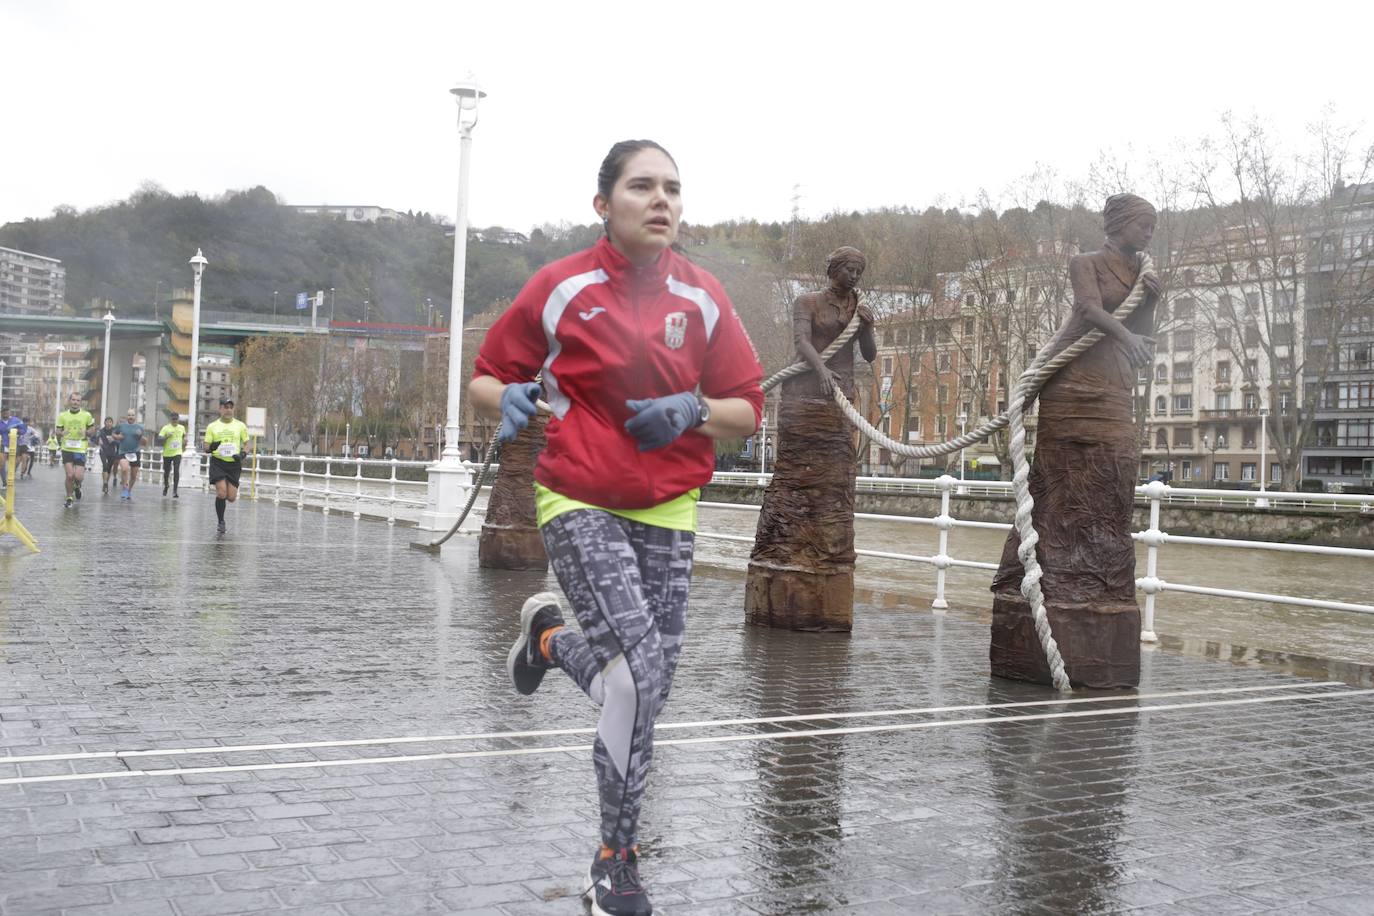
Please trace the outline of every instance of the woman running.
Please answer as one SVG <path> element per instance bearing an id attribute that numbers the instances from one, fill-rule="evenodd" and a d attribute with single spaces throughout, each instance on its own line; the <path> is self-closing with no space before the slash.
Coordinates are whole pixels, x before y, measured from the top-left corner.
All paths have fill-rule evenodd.
<path id="1" fill-rule="evenodd" d="M 581 631 L 565 627 L 556 596 L 545 592 L 526 601 L 508 666 L 515 689 L 533 694 L 548 668 L 561 667 L 601 709 L 593 755 L 601 807 L 601 847 L 591 865 L 586 895 L 600 916 L 645 916 L 653 911 L 638 874 L 636 841 L 641 804 L 652 754 L 654 723 L 668 696 L 684 633 L 699 488 L 713 476 L 715 438 L 740 438 L 757 430 L 763 402 L 762 368 L 729 299 L 716 279 L 672 250 L 682 210 L 681 183 L 674 159 L 652 141 L 625 141 L 614 145 L 601 165 L 593 205 L 607 232 L 594 247 L 541 268 L 488 333 L 478 356 L 469 396 L 480 411 L 501 421 L 501 439 L 507 442 L 526 426 L 541 392 L 552 408 L 545 446 L 535 467 L 537 517 L 549 558 Z"/>

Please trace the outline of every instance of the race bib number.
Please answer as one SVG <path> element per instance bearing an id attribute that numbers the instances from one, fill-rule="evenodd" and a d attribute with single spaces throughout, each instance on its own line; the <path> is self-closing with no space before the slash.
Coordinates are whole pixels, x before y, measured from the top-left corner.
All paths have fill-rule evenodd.
<path id="1" fill-rule="evenodd" d="M 137 464 L 139 460 L 139 455 L 136 453 L 128 453 L 124 456 L 130 464 Z"/>
<path id="2" fill-rule="evenodd" d="M 64 449 L 71 450 L 79 449 L 84 450 L 86 445 L 85 439 L 76 438 L 78 439 L 69 439 L 65 440 Z"/>
<path id="3" fill-rule="evenodd" d="M 216 454 L 223 459 L 232 460 L 237 454 L 238 448 L 237 443 L 231 442 L 221 442 L 216 450 Z"/>
<path id="4" fill-rule="evenodd" d="M 181 439 L 172 439 L 167 442 L 167 447 L 171 450 L 176 450 L 181 448 Z"/>

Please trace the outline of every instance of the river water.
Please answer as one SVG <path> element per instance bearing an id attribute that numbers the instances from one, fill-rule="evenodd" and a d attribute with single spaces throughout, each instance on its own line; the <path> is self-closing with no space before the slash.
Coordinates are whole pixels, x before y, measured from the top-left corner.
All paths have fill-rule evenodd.
<path id="1" fill-rule="evenodd" d="M 1263 653 L 1281 653 L 1374 666 L 1374 614 L 1322 610 L 1166 591 L 1155 599 L 1155 629 L 1164 644 L 1212 655 L 1263 657 Z M 1368 604 L 1374 599 L 1374 562 L 1364 559 L 1186 545 L 1165 545 L 1159 549 L 1158 576 L 1168 582 Z M 856 565 L 855 588 L 867 590 L 866 599 L 883 605 L 909 603 L 915 610 L 928 611 L 935 593 L 936 569 L 928 564 L 860 556 Z M 708 533 L 753 536 L 757 513 L 736 510 L 702 508 L 696 562 L 742 572 L 747 568 L 749 544 L 710 539 Z M 937 553 L 938 532 L 930 525 L 860 519 L 856 524 L 856 548 L 929 556 Z M 952 613 L 990 619 L 990 570 L 952 568 L 947 572 L 946 595 Z M 957 528 L 949 533 L 949 555 L 957 559 L 997 563 L 1006 534 L 996 530 Z M 1137 544 L 1137 575 L 1145 574 L 1146 547 Z"/>

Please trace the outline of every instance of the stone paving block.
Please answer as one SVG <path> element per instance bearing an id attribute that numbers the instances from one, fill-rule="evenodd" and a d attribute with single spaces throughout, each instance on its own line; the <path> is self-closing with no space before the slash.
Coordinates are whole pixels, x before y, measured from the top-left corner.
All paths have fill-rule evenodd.
<path id="1" fill-rule="evenodd" d="M 265 890 L 237 892 L 222 892 L 193 897 L 176 897 L 173 902 L 181 916 L 226 916 L 263 910 L 279 911 L 281 907 L 273 893 Z"/>
<path id="2" fill-rule="evenodd" d="M 387 876 L 397 874 L 400 870 L 389 861 L 376 859 L 366 859 L 357 861 L 342 861 L 330 864 L 311 865 L 309 871 L 318 881 L 325 882 Z"/>
<path id="3" fill-rule="evenodd" d="M 378 893 L 364 880 L 335 880 L 325 883 L 315 882 L 277 886 L 274 892 L 285 906 L 295 907 L 337 903 L 350 900 L 377 899 Z"/>
<path id="4" fill-rule="evenodd" d="M 63 911 L 64 916 L 176 916 L 171 904 L 164 900 L 150 900 L 134 902 L 103 904 L 70 908 Z"/>
<path id="5" fill-rule="evenodd" d="M 238 855 L 195 855 L 179 858 L 160 857 L 154 863 L 154 868 L 159 876 L 179 877 L 212 874 L 219 872 L 242 870 L 247 867 L 244 858 Z"/>
<path id="6" fill-rule="evenodd" d="M 249 837 L 228 837 L 219 839 L 192 841 L 191 845 L 197 854 L 203 856 L 212 856 L 222 854 L 253 852 L 279 848 L 278 842 L 270 836 L 251 836 Z"/>

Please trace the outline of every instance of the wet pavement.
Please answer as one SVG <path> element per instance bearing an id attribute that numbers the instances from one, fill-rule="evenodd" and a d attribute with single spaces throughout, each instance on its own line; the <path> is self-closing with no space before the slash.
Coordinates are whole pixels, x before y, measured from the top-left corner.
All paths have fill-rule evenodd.
<path id="1" fill-rule="evenodd" d="M 451 541 L 438 558 L 407 547 L 415 532 L 379 522 L 244 502 L 230 508 L 228 535 L 215 536 L 212 500 L 198 493 L 164 501 L 149 487 L 130 504 L 89 494 L 77 510 L 61 510 L 57 486 L 42 474 L 19 495 L 19 514 L 44 549 L 32 557 L 10 539 L 0 544 L 0 756 L 0 883 L 0 914 L 432 913 L 573 914 L 598 830 L 589 746 L 596 710 L 556 673 L 532 699 L 513 694 L 504 662 L 522 598 L 553 583 L 542 574 L 481 571 L 473 538 Z M 1371 913 L 1374 901 L 1374 693 L 1351 683 L 1305 679 L 1254 663 L 1158 649 L 1145 653 L 1139 693 L 1056 693 L 988 678 L 986 625 L 900 597 L 864 593 L 851 636 L 777 633 L 742 626 L 742 576 L 700 568 L 694 581 L 687 647 L 661 728 L 642 829 L 643 872 L 661 913 Z"/>

